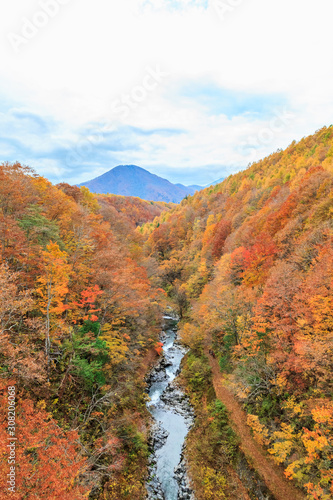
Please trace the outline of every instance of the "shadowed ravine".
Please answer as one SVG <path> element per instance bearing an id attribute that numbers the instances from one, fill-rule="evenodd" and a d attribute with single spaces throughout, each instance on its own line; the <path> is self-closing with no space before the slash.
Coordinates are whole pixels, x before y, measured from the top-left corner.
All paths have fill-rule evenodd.
<path id="1" fill-rule="evenodd" d="M 155 423 L 152 430 L 151 443 L 151 452 L 149 479 L 147 485 L 149 499 L 163 500 L 194 499 L 194 496 L 189 487 L 189 483 L 186 472 L 186 466 L 182 452 L 185 438 L 192 424 L 193 416 L 188 400 L 181 390 L 173 383 L 179 372 L 181 361 L 186 351 L 182 346 L 177 343 L 177 321 L 169 316 L 164 316 L 164 330 L 161 336 L 161 340 L 164 345 L 163 350 L 164 354 L 157 365 L 150 374 L 147 381 L 148 385 L 150 400 L 147 406 L 154 419 Z"/>

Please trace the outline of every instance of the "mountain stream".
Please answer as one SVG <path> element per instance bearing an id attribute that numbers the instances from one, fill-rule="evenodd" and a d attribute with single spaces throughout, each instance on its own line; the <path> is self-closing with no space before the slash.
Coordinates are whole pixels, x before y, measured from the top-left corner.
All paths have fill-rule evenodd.
<path id="1" fill-rule="evenodd" d="M 183 455 L 185 438 L 193 423 L 193 413 L 187 398 L 175 382 L 176 377 L 180 372 L 181 361 L 187 350 L 177 342 L 177 320 L 170 316 L 164 316 L 164 329 L 160 339 L 163 344 L 163 355 L 149 375 L 147 379 L 150 401 L 146 404 L 154 420 L 154 424 L 152 428 L 150 445 L 151 451 L 149 477 L 147 484 L 148 500 L 195 500 L 194 494 L 191 489 L 186 469 L 186 462 Z"/>

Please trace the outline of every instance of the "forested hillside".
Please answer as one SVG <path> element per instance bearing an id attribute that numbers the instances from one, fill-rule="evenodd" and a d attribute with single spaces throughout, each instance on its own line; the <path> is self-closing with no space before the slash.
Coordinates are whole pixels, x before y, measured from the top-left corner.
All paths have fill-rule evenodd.
<path id="1" fill-rule="evenodd" d="M 191 349 L 184 360 L 182 378 L 196 412 L 196 423 L 189 436 L 187 451 L 190 473 L 198 500 L 240 498 L 232 489 L 230 475 L 240 441 L 229 426 L 225 405 L 214 396 L 209 356 L 219 363 L 220 373 L 214 374 L 244 407 L 253 436 L 270 454 L 289 480 L 311 499 L 327 500 L 333 496 L 333 390 L 332 381 L 333 357 L 332 280 L 333 276 L 332 215 L 333 126 L 313 134 L 213 186 L 184 199 L 179 206 L 111 195 L 93 195 L 88 189 L 61 184 L 55 186 L 23 165 L 6 163 L 0 166 L 0 323 L 1 334 L 0 351 L 1 416 L 0 425 L 0 488 L 7 490 L 8 395 L 16 394 L 16 490 L 10 498 L 67 499 L 145 499 L 148 455 L 147 437 L 150 419 L 147 409 L 144 379 L 151 363 L 162 352 L 158 337 L 163 310 L 170 303 L 180 315 L 182 341 Z"/>
<path id="2" fill-rule="evenodd" d="M 225 384 L 245 407 L 254 436 L 284 469 L 286 477 L 305 491 L 311 499 L 328 499 L 333 497 L 333 437 L 333 388 L 332 384 L 333 354 L 332 282 L 333 274 L 332 222 L 333 208 L 332 176 L 333 164 L 333 126 L 318 131 L 315 135 L 293 143 L 284 151 L 279 151 L 212 188 L 208 188 L 183 201 L 181 205 L 139 229 L 147 238 L 147 251 L 159 261 L 162 285 L 177 306 L 182 318 L 182 339 L 192 349 L 185 370 L 188 386 L 205 430 L 203 435 L 197 430 L 196 445 L 192 443 L 189 455 L 192 473 L 200 499 L 225 497 L 216 493 L 228 483 L 221 473 L 222 453 L 230 453 L 217 448 L 213 436 L 221 436 L 216 429 L 217 410 L 202 412 L 210 400 L 204 382 L 210 377 L 206 354 L 209 348 L 218 360 Z"/>
<path id="3" fill-rule="evenodd" d="M 161 313 L 159 303 L 164 296 L 159 290 L 152 288 L 138 250 L 143 238 L 134 230 L 137 224 L 154 219 L 166 205 L 119 197 L 96 197 L 87 190 L 63 184 L 56 186 L 19 164 L 5 164 L 0 167 L 0 310 L 1 332 L 0 354 L 1 366 L 1 450 L 0 485 L 2 493 L 7 491 L 8 387 L 15 387 L 16 407 L 16 472 L 16 490 L 10 498 L 66 499 L 85 498 L 85 493 L 91 491 L 91 498 L 99 497 L 103 488 L 109 498 L 143 497 L 147 454 L 146 437 L 147 420 L 143 376 L 156 345 Z"/>

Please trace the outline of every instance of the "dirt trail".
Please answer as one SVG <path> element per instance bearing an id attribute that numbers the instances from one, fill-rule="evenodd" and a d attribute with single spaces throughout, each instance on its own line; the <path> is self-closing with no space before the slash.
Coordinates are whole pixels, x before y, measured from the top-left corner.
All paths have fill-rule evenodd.
<path id="1" fill-rule="evenodd" d="M 226 406 L 230 414 L 230 423 L 242 442 L 240 446 L 246 457 L 263 479 L 271 492 L 277 500 L 303 500 L 307 497 L 302 492 L 291 484 L 285 477 L 282 471 L 267 454 L 264 450 L 253 438 L 249 428 L 246 423 L 247 418 L 246 414 L 234 397 L 223 384 L 222 375 L 217 360 L 211 356 L 208 352 L 206 352 L 212 369 L 214 388 L 217 396 Z"/>

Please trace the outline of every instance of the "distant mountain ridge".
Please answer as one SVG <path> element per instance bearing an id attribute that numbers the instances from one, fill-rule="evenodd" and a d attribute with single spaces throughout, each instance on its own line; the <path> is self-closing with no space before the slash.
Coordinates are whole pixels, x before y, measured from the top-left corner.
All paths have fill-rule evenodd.
<path id="1" fill-rule="evenodd" d="M 218 184 L 222 183 L 225 179 L 224 177 L 222 178 L 221 178 L 213 182 L 208 184 L 205 186 L 204 187 L 204 188 L 217 185 Z"/>
<path id="2" fill-rule="evenodd" d="M 181 184 L 175 184 L 144 169 L 135 165 L 120 165 L 97 177 L 89 181 L 81 183 L 80 186 L 85 186 L 91 191 L 96 193 L 105 194 L 109 193 L 126 196 L 133 196 L 152 201 L 159 201 L 179 203 L 184 198 L 188 195 L 192 195 L 203 187 L 199 186 L 185 186 Z"/>

